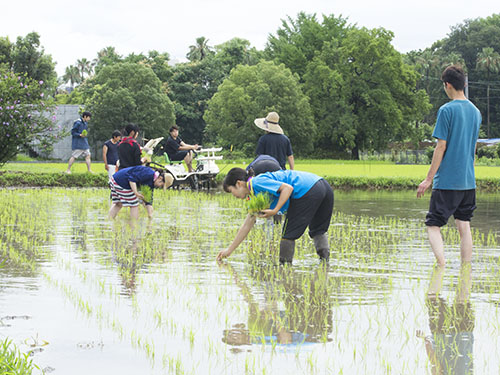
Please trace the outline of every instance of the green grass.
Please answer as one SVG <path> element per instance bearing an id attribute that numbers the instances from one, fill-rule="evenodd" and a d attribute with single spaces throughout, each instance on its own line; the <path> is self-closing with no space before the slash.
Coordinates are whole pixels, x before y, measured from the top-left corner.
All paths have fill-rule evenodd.
<path id="1" fill-rule="evenodd" d="M 10 340 L 6 339 L 2 342 L 0 342 L 0 374 L 27 375 L 31 374 L 36 367 L 33 363 L 28 354 L 23 354 L 14 346 Z"/>

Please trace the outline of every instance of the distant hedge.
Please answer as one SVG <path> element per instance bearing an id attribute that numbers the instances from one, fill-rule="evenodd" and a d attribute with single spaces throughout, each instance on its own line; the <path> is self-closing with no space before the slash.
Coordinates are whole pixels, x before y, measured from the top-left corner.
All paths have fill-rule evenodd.
<path id="1" fill-rule="evenodd" d="M 106 188 L 108 179 L 107 174 L 74 173 L 69 175 L 64 173 L 38 173 L 6 171 L 0 171 L 0 187 L 99 187 Z M 421 178 L 401 177 L 345 177 L 329 176 L 325 179 L 336 189 L 348 190 L 353 189 L 376 190 L 409 190 L 416 189 L 421 181 Z M 476 180 L 478 189 L 482 191 L 495 192 L 500 191 L 500 179 L 492 178 L 481 178 Z M 221 173 L 217 176 L 218 185 L 223 181 L 225 174 Z"/>

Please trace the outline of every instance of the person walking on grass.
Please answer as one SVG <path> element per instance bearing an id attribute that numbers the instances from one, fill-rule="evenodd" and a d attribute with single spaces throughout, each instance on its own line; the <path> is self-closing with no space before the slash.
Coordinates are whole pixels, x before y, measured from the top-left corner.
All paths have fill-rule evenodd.
<path id="1" fill-rule="evenodd" d="M 72 154 L 68 162 L 68 166 L 66 172 L 67 174 L 71 174 L 71 169 L 72 165 L 78 157 L 83 156 L 89 173 L 93 173 L 91 169 L 91 156 L 90 149 L 87 136 L 88 130 L 88 122 L 91 117 L 91 112 L 83 112 L 81 118 L 75 121 L 72 128 L 71 132 L 72 138 Z"/>
<path id="2" fill-rule="evenodd" d="M 117 163 L 119 158 L 118 153 L 118 145 L 121 139 L 121 135 L 120 131 L 116 130 L 112 133 L 112 137 L 104 143 L 103 148 L 103 158 L 104 166 L 108 174 L 109 180 L 111 180 L 111 176 L 115 173 Z"/>
<path id="3" fill-rule="evenodd" d="M 121 169 L 111 177 L 110 185 L 111 191 L 112 205 L 109 212 L 109 218 L 114 219 L 122 207 L 130 207 L 130 215 L 132 219 L 137 219 L 139 215 L 139 211 L 138 207 L 141 201 L 145 204 L 149 204 L 151 208 L 147 210 L 150 220 L 153 213 L 152 206 L 153 188 L 167 188 L 173 183 L 173 177 L 169 174 L 158 172 L 149 167 L 143 166 L 132 167 Z M 146 197 L 144 192 L 142 193 L 138 191 L 138 185 L 147 186 L 151 193 L 151 197 Z"/>
<path id="4" fill-rule="evenodd" d="M 246 171 L 240 168 L 234 168 L 229 171 L 224 180 L 223 186 L 225 191 L 240 199 L 253 199 L 260 194 L 270 194 L 271 202 L 269 209 L 262 209 L 257 216 L 263 218 L 269 218 L 281 212 L 286 212 L 286 218 L 283 225 L 282 238 L 280 242 L 279 260 L 280 264 L 292 264 L 295 248 L 295 240 L 301 237 L 305 230 L 309 226 L 309 236 L 313 239 L 316 251 L 321 260 L 328 261 L 330 252 L 326 233 L 329 227 L 333 209 L 334 195 L 332 188 L 324 179 L 311 173 L 288 170 L 282 170 L 264 173 L 254 177 L 253 170 Z M 249 213 L 233 241 L 228 248 L 220 252 L 217 256 L 217 261 L 229 257 L 232 253 L 246 237 L 256 222 L 256 215 Z"/>
<path id="5" fill-rule="evenodd" d="M 441 78 L 445 92 L 451 101 L 441 106 L 438 112 L 433 137 L 437 138 L 437 143 L 432 159 L 431 165 L 426 178 L 419 185 L 417 191 L 417 198 L 422 197 L 427 189 L 433 184 L 432 192 L 429 209 L 425 222 L 431 247 L 439 266 L 445 266 L 444 246 L 440 228 L 446 224 L 450 216 L 453 215 L 460 237 L 461 260 L 466 263 L 471 261 L 473 247 L 470 224 L 476 205 L 474 162 L 476 146 L 481 120 L 481 115 L 478 109 L 464 96 L 465 74 L 461 67 L 453 65 L 446 68 L 443 73 Z"/>

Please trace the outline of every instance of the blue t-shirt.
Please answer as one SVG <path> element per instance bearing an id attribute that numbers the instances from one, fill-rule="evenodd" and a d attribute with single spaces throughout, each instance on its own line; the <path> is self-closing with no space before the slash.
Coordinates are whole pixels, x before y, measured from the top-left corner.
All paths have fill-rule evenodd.
<path id="1" fill-rule="evenodd" d="M 280 193 L 277 192 L 283 183 L 287 183 L 293 187 L 293 191 L 290 198 L 294 199 L 298 199 L 305 195 L 321 177 L 311 173 L 292 170 L 281 170 L 274 172 L 270 172 L 264 173 L 252 178 L 249 182 L 249 188 L 252 193 L 256 195 L 266 192 L 270 194 L 272 201 L 270 209 L 273 209 L 276 205 L 278 201 Z M 287 211 L 289 206 L 289 199 L 283 206 L 280 211 L 283 213 Z"/>
<path id="2" fill-rule="evenodd" d="M 122 187 L 127 189 L 131 188 L 129 182 L 134 182 L 141 185 L 147 185 L 153 189 L 154 187 L 154 177 L 155 171 L 149 167 L 143 166 L 135 166 L 122 169 L 117 172 L 112 176 L 116 183 Z"/>
<path id="3" fill-rule="evenodd" d="M 476 146 L 481 120 L 481 115 L 478 109 L 468 100 L 454 100 L 440 107 L 437 116 L 436 126 L 432 135 L 434 137 L 446 141 L 446 150 L 442 161 L 433 181 L 433 189 L 452 190 L 467 190 L 476 188 L 474 169 L 474 159 Z"/>
<path id="4" fill-rule="evenodd" d="M 120 143 L 114 143 L 110 140 L 108 140 L 103 144 L 107 146 L 107 150 L 106 157 L 108 166 L 109 165 L 115 165 L 116 163 L 119 159 L 118 148 L 118 144 Z"/>

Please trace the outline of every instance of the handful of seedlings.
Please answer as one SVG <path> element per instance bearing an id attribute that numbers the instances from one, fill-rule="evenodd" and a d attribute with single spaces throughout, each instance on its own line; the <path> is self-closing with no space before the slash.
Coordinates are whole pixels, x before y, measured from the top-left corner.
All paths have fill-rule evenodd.
<path id="1" fill-rule="evenodd" d="M 271 203 L 271 198 L 269 194 L 270 193 L 259 193 L 261 194 L 254 195 L 252 194 L 247 202 L 247 207 L 248 213 L 253 214 L 251 215 L 256 215 L 263 210 L 267 209 L 270 207 Z"/>
<path id="2" fill-rule="evenodd" d="M 140 188 L 140 192 L 144 197 L 144 203 L 151 203 L 152 199 L 152 190 L 150 186 L 146 185 L 142 185 Z"/>
<path id="3" fill-rule="evenodd" d="M 82 136 L 86 137 L 88 133 L 86 129 L 84 129 L 81 134 Z"/>

